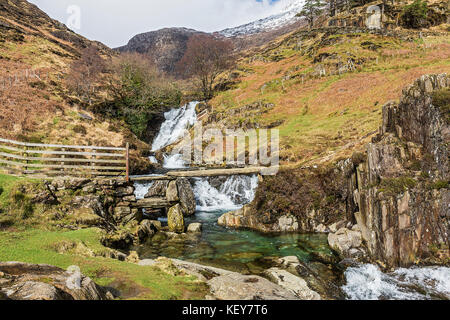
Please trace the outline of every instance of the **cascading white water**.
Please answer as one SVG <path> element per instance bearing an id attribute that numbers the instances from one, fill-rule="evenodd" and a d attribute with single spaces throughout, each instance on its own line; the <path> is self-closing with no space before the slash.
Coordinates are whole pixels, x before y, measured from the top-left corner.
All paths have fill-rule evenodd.
<path id="1" fill-rule="evenodd" d="M 152 151 L 157 151 L 173 143 L 182 138 L 185 129 L 195 124 L 197 120 L 196 107 L 199 102 L 191 102 L 180 108 L 176 108 L 169 111 L 164 114 L 166 120 L 161 126 L 160 132 L 154 140 L 152 146 Z"/>
<path id="2" fill-rule="evenodd" d="M 245 204 L 250 203 L 254 198 L 256 188 L 258 184 L 258 179 L 256 175 L 252 176 L 231 176 L 218 188 L 212 187 L 207 178 L 201 178 L 195 179 L 194 192 L 197 202 L 197 210 L 209 212 L 213 211 L 236 210 L 240 208 Z"/>
<path id="3" fill-rule="evenodd" d="M 136 197 L 136 199 L 143 199 L 147 193 L 149 189 L 150 189 L 154 182 L 142 183 L 136 183 L 138 182 L 134 183 L 135 188 L 135 192 L 134 193 Z"/>
<path id="4" fill-rule="evenodd" d="M 183 159 L 183 155 L 181 154 L 175 154 L 173 155 L 164 155 L 164 160 L 163 167 L 169 169 L 179 169 L 188 168 L 188 167 Z"/>
<path id="5" fill-rule="evenodd" d="M 252 201 L 258 182 L 257 176 L 231 176 L 217 189 L 210 185 L 208 178 L 196 179 L 194 189 L 198 204 L 198 210 L 202 211 L 235 210 Z M 179 140 L 183 135 L 185 131 L 188 127 L 193 125 L 197 122 L 196 107 L 199 102 L 194 101 L 180 108 L 173 109 L 164 114 L 166 120 L 162 125 L 159 133 L 154 140 L 152 146 L 152 151 L 156 151 Z M 164 160 L 163 167 L 169 169 L 174 169 L 189 168 L 183 160 L 181 153 L 180 154 L 164 155 Z M 143 198 L 153 183 L 135 183 L 136 189 L 135 193 L 137 198 Z M 153 163 L 156 161 L 155 157 L 151 155 L 150 159 Z"/>
<path id="6" fill-rule="evenodd" d="M 345 273 L 346 280 L 347 284 L 342 288 L 350 300 L 378 300 L 382 299 L 397 300 L 421 300 L 435 298 L 437 297 L 450 299 L 450 268 L 446 267 L 423 267 L 401 268 L 389 274 L 383 273 L 377 266 L 369 264 L 365 264 L 360 266 L 348 268 Z"/>

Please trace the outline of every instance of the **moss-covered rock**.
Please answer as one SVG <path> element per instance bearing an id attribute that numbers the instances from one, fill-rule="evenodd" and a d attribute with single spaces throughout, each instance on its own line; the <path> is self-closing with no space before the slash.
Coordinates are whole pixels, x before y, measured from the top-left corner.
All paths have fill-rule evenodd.
<path id="1" fill-rule="evenodd" d="M 170 208 L 167 215 L 168 219 L 168 224 L 170 232 L 183 233 L 185 229 L 184 219 L 180 204 L 176 204 L 176 205 Z"/>

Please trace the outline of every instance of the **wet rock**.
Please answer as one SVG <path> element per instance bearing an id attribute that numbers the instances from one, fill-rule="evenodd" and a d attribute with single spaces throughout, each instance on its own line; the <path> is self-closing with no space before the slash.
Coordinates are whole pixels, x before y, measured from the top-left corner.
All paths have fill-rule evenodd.
<path id="1" fill-rule="evenodd" d="M 180 200 L 178 194 L 178 190 L 176 181 L 170 181 L 168 185 L 166 193 L 166 197 L 169 202 L 176 202 Z"/>
<path id="2" fill-rule="evenodd" d="M 186 216 L 190 216 L 194 214 L 195 214 L 196 208 L 196 202 L 194 193 L 191 185 L 187 179 L 183 178 L 178 178 L 176 181 L 180 203 L 182 213 Z"/>
<path id="3" fill-rule="evenodd" d="M 167 214 L 169 230 L 172 232 L 179 233 L 183 233 L 185 228 L 183 212 L 182 211 L 181 206 L 182 205 L 178 204 L 169 209 L 168 214 Z"/>
<path id="4" fill-rule="evenodd" d="M 128 250 L 128 249 L 132 244 L 133 246 L 134 239 L 133 235 L 130 231 L 122 229 L 112 232 L 105 232 L 102 237 L 101 240 L 102 245 L 103 245 L 110 248 L 121 250 Z"/>
<path id="5" fill-rule="evenodd" d="M 264 232 L 274 231 L 260 223 L 258 219 L 253 214 L 252 216 L 252 211 L 250 205 L 245 205 L 241 209 L 223 214 L 218 220 L 219 225 L 231 228 L 248 228 L 258 230 Z"/>
<path id="6" fill-rule="evenodd" d="M 314 251 L 309 254 L 311 255 L 313 260 L 323 263 L 328 264 L 335 264 L 339 262 L 339 260 L 338 256 L 333 253 L 327 253 L 320 251 Z"/>
<path id="7" fill-rule="evenodd" d="M 148 238 L 153 236 L 159 230 L 152 221 L 148 220 L 143 220 L 145 221 L 142 221 L 138 228 L 137 235 L 140 243 L 144 243 Z"/>
<path id="8" fill-rule="evenodd" d="M 166 196 L 166 192 L 169 184 L 169 181 L 165 180 L 158 180 L 157 182 L 156 180 L 150 188 L 144 198 L 160 197 L 164 197 Z"/>
<path id="9" fill-rule="evenodd" d="M 202 224 L 200 223 L 192 223 L 188 225 L 187 232 L 190 233 L 198 233 L 202 231 Z"/>
<path id="10" fill-rule="evenodd" d="M 18 262 L 0 262 L 0 270 L 4 275 L 4 281 L 0 281 L 0 292 L 5 298 L 16 300 L 108 300 L 111 296 L 105 289 L 97 285 L 89 278 L 81 274 L 71 273 L 59 268 L 47 265 L 37 265 Z"/>
<path id="11" fill-rule="evenodd" d="M 307 282 L 303 279 L 299 277 L 294 275 L 288 271 L 277 268 L 271 268 L 264 273 L 268 276 L 271 281 L 277 284 L 291 292 L 295 295 L 302 300 L 322 300 L 319 294 L 308 287 Z"/>
<path id="12" fill-rule="evenodd" d="M 132 196 L 134 195 L 134 187 L 132 186 L 123 186 L 125 187 L 120 187 L 115 189 L 115 194 L 117 197 Z"/>
<path id="13" fill-rule="evenodd" d="M 340 288 L 343 283 L 343 270 L 336 268 L 332 265 L 328 265 L 316 262 L 312 263 L 304 263 L 294 256 L 289 256 L 278 259 L 278 267 L 288 271 L 292 274 L 300 277 L 307 283 L 309 288 L 319 294 L 322 299 L 339 299 L 343 298 L 343 293 Z"/>

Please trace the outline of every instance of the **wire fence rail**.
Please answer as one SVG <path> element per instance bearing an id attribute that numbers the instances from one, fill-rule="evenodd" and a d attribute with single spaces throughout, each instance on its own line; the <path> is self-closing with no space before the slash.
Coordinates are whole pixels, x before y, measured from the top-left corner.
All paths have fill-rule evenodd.
<path id="1" fill-rule="evenodd" d="M 103 177 L 123 177 L 129 182 L 129 144 L 127 143 L 125 148 L 92 146 L 64 145 L 52 144 L 30 143 L 22 142 L 0 138 L 0 169 L 10 174 L 29 175 L 60 176 Z"/>

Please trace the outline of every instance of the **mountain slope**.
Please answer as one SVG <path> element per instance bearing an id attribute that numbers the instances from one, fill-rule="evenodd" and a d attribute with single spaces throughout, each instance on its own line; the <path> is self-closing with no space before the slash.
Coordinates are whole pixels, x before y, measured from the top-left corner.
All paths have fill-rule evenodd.
<path id="1" fill-rule="evenodd" d="M 367 143 L 380 125 L 381 107 L 387 101 L 398 98 L 403 87 L 424 74 L 450 72 L 450 46 L 447 32 L 374 31 L 350 28 L 324 28 L 311 31 L 301 30 L 280 38 L 264 47 L 251 50 L 241 59 L 237 70 L 224 77 L 225 82 L 234 82 L 234 87 L 220 93 L 210 102 L 211 108 L 208 122 L 212 124 L 222 124 L 227 127 L 266 128 L 276 128 L 280 130 L 281 149 L 280 154 L 282 164 L 329 162 L 340 157 L 347 157 Z"/>

